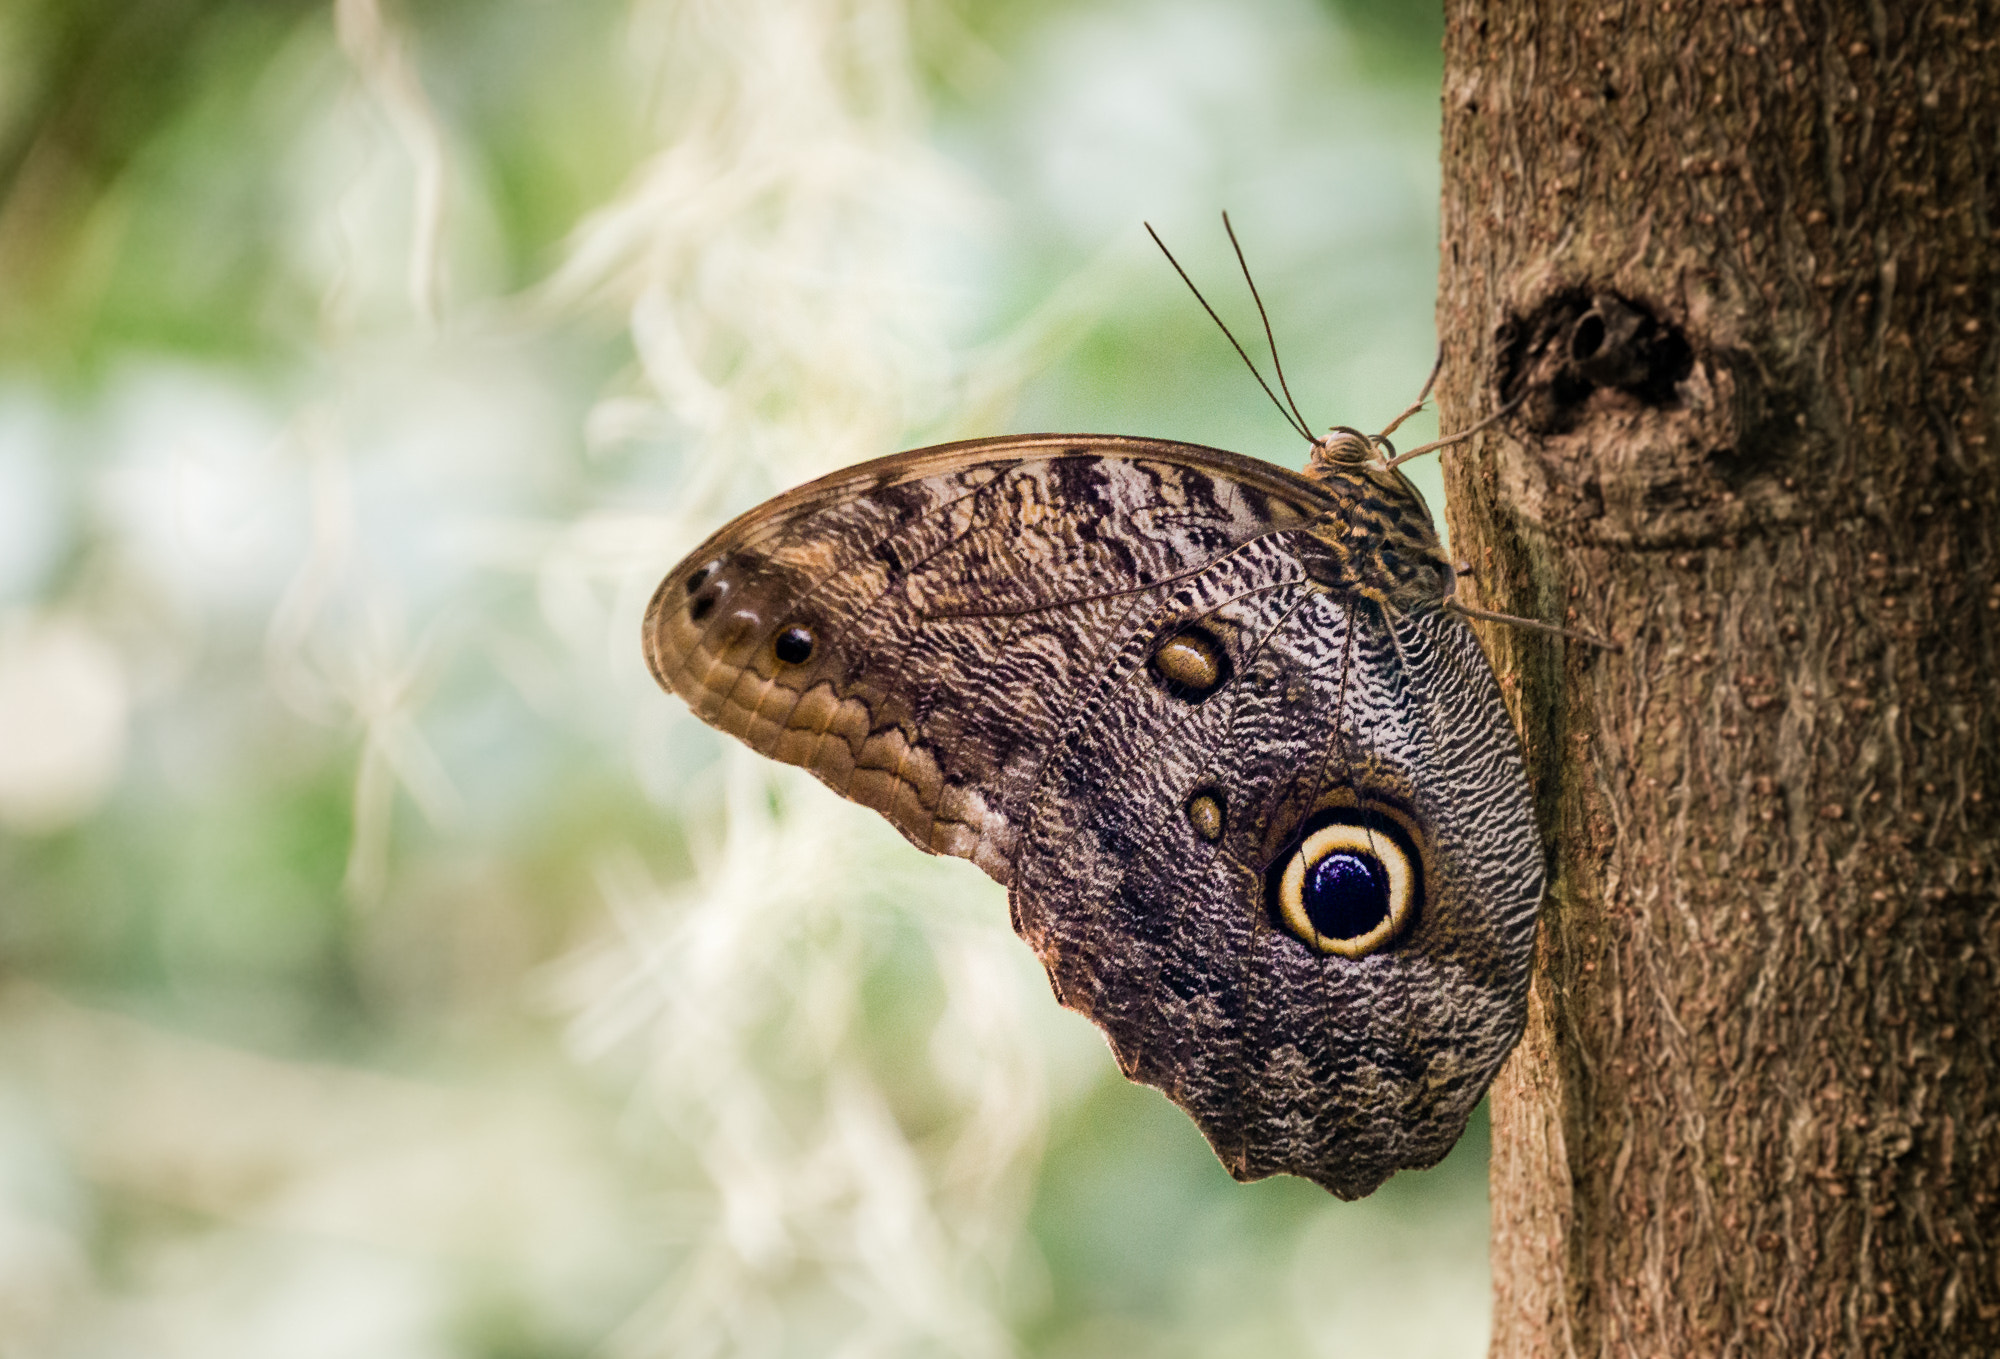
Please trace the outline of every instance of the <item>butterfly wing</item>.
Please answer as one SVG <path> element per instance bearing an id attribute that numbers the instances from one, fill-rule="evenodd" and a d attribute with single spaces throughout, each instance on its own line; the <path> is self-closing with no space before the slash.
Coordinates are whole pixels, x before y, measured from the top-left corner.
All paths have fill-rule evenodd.
<path id="1" fill-rule="evenodd" d="M 1101 1025 L 1127 1074 L 1160 1087 L 1193 1116 L 1232 1172 L 1246 1179 L 1289 1170 L 1356 1197 L 1402 1166 L 1431 1164 L 1448 1150 L 1520 1027 L 1541 863 L 1513 733 L 1478 645 L 1459 619 L 1388 611 L 1314 579 L 1312 523 L 1336 505 L 1315 483 L 1262 463 L 1194 445 L 1096 436 L 1039 436 L 951 445 L 864 464 L 782 496 L 725 527 L 666 577 L 649 608 L 644 634 L 652 672 L 707 721 L 880 811 L 920 848 L 967 857 L 1009 888 L 1016 926 L 1043 959 L 1059 998 Z M 1416 857 L 1415 907 L 1388 947 L 1354 958 L 1329 954 L 1279 924 L 1274 884 L 1314 822 L 1359 810 L 1405 837 Z"/>
<path id="2" fill-rule="evenodd" d="M 1199 626 L 1223 642 L 1229 679 L 1195 705 L 1153 683 L 1141 638 L 1109 662 L 1110 680 L 1055 750 L 1021 849 L 1014 896 L 1020 930 L 1038 949 L 1060 997 L 1101 1025 L 1128 1076 L 1163 1089 L 1193 1117 L 1231 1172 L 1246 1180 L 1284 1171 L 1309 1177 L 1343 1198 L 1364 1196 L 1397 1169 L 1432 1165 L 1448 1152 L 1522 1029 L 1543 861 L 1513 730 L 1477 641 L 1460 619 L 1438 613 L 1398 614 L 1321 589 L 1299 567 L 1280 533 L 1189 579 L 1163 607 L 1177 628 Z M 1421 883 L 1413 919 L 1389 946 L 1356 959 L 1322 953 L 1278 924 L 1273 880 L 1314 821 L 1355 806 L 1380 809 L 1408 829 Z M 1220 833 L 1211 841 L 1186 810 L 1197 795 L 1220 807 Z"/>
<path id="3" fill-rule="evenodd" d="M 1054 735 L 1089 687 L 1108 644 L 1157 584 L 1198 567 L 1262 533 L 1304 521 L 1327 503 L 1310 482 L 1264 463 L 1191 445 L 1113 437 L 1036 436 L 970 441 L 863 463 L 784 494 L 728 524 L 668 574 L 651 601 L 643 631 L 651 671 L 706 721 L 775 759 L 805 767 L 840 794 L 879 810 L 920 849 L 969 858 L 1002 884 L 1011 884 L 1017 831 Z"/>

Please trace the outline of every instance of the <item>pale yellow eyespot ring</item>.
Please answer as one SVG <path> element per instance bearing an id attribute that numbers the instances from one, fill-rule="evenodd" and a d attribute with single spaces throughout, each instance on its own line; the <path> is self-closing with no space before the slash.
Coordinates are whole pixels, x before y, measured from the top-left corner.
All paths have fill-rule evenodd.
<path id="1" fill-rule="evenodd" d="M 1326 825 L 1310 834 L 1292 854 L 1279 883 L 1279 912 L 1285 926 L 1301 940 L 1322 951 L 1350 958 L 1362 958 L 1386 945 L 1406 925 L 1416 901 L 1416 869 L 1398 838 L 1380 828 L 1341 822 Z M 1323 928 L 1354 924 L 1352 933 L 1322 933 Z M 1308 875 L 1320 868 L 1321 881 L 1309 885 Z"/>

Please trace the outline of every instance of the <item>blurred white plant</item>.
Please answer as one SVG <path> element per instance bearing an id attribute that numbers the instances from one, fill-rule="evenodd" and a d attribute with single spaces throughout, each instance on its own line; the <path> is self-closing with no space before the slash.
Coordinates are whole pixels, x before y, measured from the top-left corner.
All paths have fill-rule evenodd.
<path id="1" fill-rule="evenodd" d="M 113 650 L 82 617 L 21 615 L 0 618 L 0 829 L 42 833 L 70 825 L 93 812 L 114 787 L 124 759 L 129 702 L 126 675 Z"/>
<path id="2" fill-rule="evenodd" d="M 621 1336 L 620 1352 L 636 1355 L 1010 1354 L 1004 1287 L 1045 1125 L 1044 1040 L 1026 1007 L 1045 1004 L 1034 967 L 1008 934 L 999 892 L 965 865 L 923 864 L 876 820 L 801 777 L 731 747 L 716 768 L 688 769 L 686 753 L 710 743 L 675 738 L 680 765 L 651 783 L 694 840 L 697 880 L 674 891 L 654 886 L 635 854 L 606 863 L 602 884 L 623 932 L 581 958 L 566 978 L 586 1049 L 643 1039 L 658 1113 L 704 1170 L 712 1201 L 686 1214 L 687 1265 Z M 548 292 L 555 303 L 608 299 L 626 308 L 651 408 L 628 395 L 600 413 L 599 431 L 656 429 L 681 454 L 679 490 L 650 524 L 622 515 L 583 521 L 545 565 L 545 595 L 557 632 L 574 635 L 580 614 L 602 621 L 615 662 L 653 710 L 672 705 L 639 671 L 636 630 L 645 596 L 667 567 L 742 502 L 824 470 L 895 449 L 947 404 L 956 385 L 945 338 L 952 296 L 925 268 L 977 215 L 973 191 L 927 142 L 901 0 L 640 0 L 631 31 L 653 102 L 658 151 L 618 198 L 584 225 Z M 943 996 L 928 1076 L 947 1106 L 920 1131 L 904 1124 L 871 1059 L 861 997 L 871 958 L 914 929 L 931 947 Z M 578 580 L 616 572 L 610 602 L 575 587 Z"/>
<path id="3" fill-rule="evenodd" d="M 995 888 L 968 865 L 915 853 L 880 818 L 717 738 L 646 678 L 636 633 L 647 595 L 670 564 L 734 511 L 827 468 L 915 444 L 1003 429 L 1023 375 L 1040 376 L 1036 422 L 1230 440 L 1234 387 L 1181 379 L 1191 328 L 1162 328 L 1158 289 L 1198 323 L 1136 227 L 1143 215 L 1193 239 L 1223 204 L 1293 257 L 1291 315 L 1335 317 L 1297 368 L 1364 395 L 1427 365 L 1435 87 L 1379 90 L 1317 0 L 1098 0 L 1011 16 L 918 0 L 571 0 L 565 5 L 434 6 L 336 0 L 263 49 L 243 93 L 171 123 L 108 198 L 89 258 L 133 252 L 82 290 L 105 317 L 147 315 L 166 276 L 201 327 L 107 334 L 105 382 L 52 398 L 0 374 L 0 857 L 15 981 L 0 991 L 0 1359 L 17 1354 L 812 1356 L 1315 1352 L 1404 1354 L 1445 1303 L 1376 1284 L 1422 1274 L 1483 1316 L 1480 1203 L 1457 1255 L 1387 1231 L 1392 1204 L 1306 1206 L 1279 1184 L 1239 1191 L 1156 1097 L 1091 1102 L 1116 1075 L 1092 1029 L 1054 1005 Z M 602 198 L 546 285 L 513 294 L 565 217 Z M 606 311 L 628 330 L 636 360 L 608 392 L 599 367 Z M 571 1055 L 547 1045 L 529 976 L 544 975 L 573 1037 Z M 1105 311 L 1124 318 L 1087 364 L 1051 362 Z M 934 124 L 916 66 L 962 81 Z M 1018 293 L 1083 258 L 1036 309 Z M 962 338 L 1028 319 L 968 360 Z M 1135 1108 L 1173 1136 L 1116 1131 Z M 161 220 L 182 245 L 141 247 Z"/>

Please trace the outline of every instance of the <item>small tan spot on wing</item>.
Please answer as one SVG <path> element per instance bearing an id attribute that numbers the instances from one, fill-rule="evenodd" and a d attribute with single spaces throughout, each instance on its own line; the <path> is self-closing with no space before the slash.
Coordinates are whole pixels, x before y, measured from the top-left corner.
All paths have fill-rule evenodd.
<path id="1" fill-rule="evenodd" d="M 1224 813 L 1220 800 L 1212 791 L 1204 790 L 1193 795 L 1187 803 L 1186 812 L 1191 826 L 1202 839 L 1210 843 L 1215 843 L 1220 839 L 1224 828 Z"/>
<path id="2" fill-rule="evenodd" d="M 1155 652 L 1151 660 L 1152 669 L 1176 696 L 1191 701 L 1200 701 L 1216 689 L 1226 677 L 1226 664 L 1222 648 L 1214 638 L 1197 629 L 1189 629 L 1167 640 Z"/>

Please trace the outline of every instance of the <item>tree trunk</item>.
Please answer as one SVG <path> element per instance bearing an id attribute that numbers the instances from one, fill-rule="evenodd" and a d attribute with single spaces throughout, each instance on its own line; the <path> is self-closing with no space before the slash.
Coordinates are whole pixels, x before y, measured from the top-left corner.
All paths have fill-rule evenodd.
<path id="1" fill-rule="evenodd" d="M 1516 413 L 1446 461 L 1455 553 L 1471 559 L 1474 603 L 1616 635 L 1622 655 L 1500 627 L 1482 629 L 1521 726 L 1553 852 L 1527 1035 L 1493 1091 L 1495 1356 L 2000 1354 L 2000 1129 L 1995 699 L 2000 696 L 2000 588 L 1994 546 L 2000 371 L 2000 17 L 1994 6 L 1449 0 L 1444 101 L 1443 426 L 1463 427 L 1519 395 Z"/>

